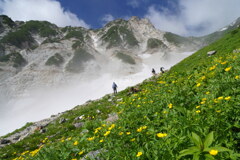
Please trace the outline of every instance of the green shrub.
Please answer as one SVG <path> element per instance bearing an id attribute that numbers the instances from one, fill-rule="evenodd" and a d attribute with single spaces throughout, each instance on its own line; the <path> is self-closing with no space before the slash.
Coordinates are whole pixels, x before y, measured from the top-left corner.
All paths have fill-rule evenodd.
<path id="1" fill-rule="evenodd" d="M 86 62 L 92 59 L 94 59 L 94 56 L 93 56 L 85 50 L 81 48 L 76 50 L 73 57 L 69 62 L 66 67 L 66 70 L 72 72 L 78 73 L 83 71 L 84 69 L 84 62 Z"/>
<path id="2" fill-rule="evenodd" d="M 20 53 L 15 52 L 7 55 L 5 55 L 0 57 L 0 62 L 11 62 L 13 63 L 13 67 L 15 67 L 15 68 L 24 66 L 27 62 L 26 61 L 22 56 Z"/>
<path id="3" fill-rule="evenodd" d="M 159 48 L 167 48 L 167 46 L 160 40 L 155 38 L 152 38 L 148 39 L 147 43 L 147 47 L 148 49 Z"/>
<path id="4" fill-rule="evenodd" d="M 128 45 L 133 47 L 138 45 L 138 42 L 135 37 L 132 31 L 128 30 L 126 26 L 113 26 L 108 30 L 106 34 L 104 34 L 101 38 L 102 40 L 108 43 L 107 48 L 110 48 L 120 46 L 124 44 L 124 43 L 128 44 Z"/>
<path id="5" fill-rule="evenodd" d="M 42 44 L 51 43 L 60 43 L 60 39 L 58 38 L 48 38 L 42 42 Z"/>
<path id="6" fill-rule="evenodd" d="M 5 49 L 5 48 L 1 43 L 0 45 L 0 56 L 4 55 Z"/>
<path id="7" fill-rule="evenodd" d="M 55 36 L 57 34 L 56 30 L 53 29 L 55 26 L 52 24 L 46 21 L 29 21 L 25 23 L 25 24 L 21 26 L 21 30 L 25 30 L 30 32 L 33 33 L 39 33 L 40 36 L 45 37 Z"/>
<path id="8" fill-rule="evenodd" d="M 83 42 L 82 42 L 78 40 L 77 42 L 76 40 L 72 46 L 73 49 L 77 49 L 83 46 Z"/>
<path id="9" fill-rule="evenodd" d="M 83 31 L 79 30 L 72 30 L 68 32 L 68 34 L 63 38 L 67 39 L 74 38 L 81 40 L 79 41 L 84 41 Z"/>
<path id="10" fill-rule="evenodd" d="M 1 18 L 3 23 L 8 25 L 10 27 L 14 27 L 16 25 L 14 21 L 12 21 L 12 19 L 5 15 L 0 15 L 0 20 L 1 22 Z"/>
<path id="11" fill-rule="evenodd" d="M 64 58 L 58 53 L 56 53 L 56 54 L 52 56 L 46 61 L 45 65 L 52 66 L 52 65 L 59 66 L 64 62 Z"/>
<path id="12" fill-rule="evenodd" d="M 131 64 L 136 64 L 135 60 L 130 56 L 126 54 L 124 54 L 120 52 L 119 51 L 116 55 L 116 57 L 122 60 L 123 62 Z"/>
<path id="13" fill-rule="evenodd" d="M 31 46 L 33 44 L 34 40 L 30 33 L 26 30 L 19 29 L 21 30 L 18 30 L 14 32 L 10 32 L 5 36 L 4 36 L 0 42 L 3 43 L 10 44 L 15 46 L 19 48 L 23 48 L 27 46 Z"/>

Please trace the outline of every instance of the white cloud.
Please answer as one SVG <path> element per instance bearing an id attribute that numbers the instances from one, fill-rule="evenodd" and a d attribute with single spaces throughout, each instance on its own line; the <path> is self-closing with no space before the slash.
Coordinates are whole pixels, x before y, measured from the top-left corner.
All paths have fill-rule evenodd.
<path id="1" fill-rule="evenodd" d="M 159 29 L 183 35 L 194 35 L 196 36 L 208 34 L 217 30 L 229 24 L 239 17 L 240 17 L 240 9 L 239 11 L 240 1 L 238 0 L 179 0 L 178 13 L 174 14 L 166 8 L 157 8 L 157 6 L 152 6 L 148 8 L 148 11 L 145 17 L 149 18 L 152 23 Z"/>
<path id="2" fill-rule="evenodd" d="M 101 20 L 101 21 L 103 24 L 104 25 L 109 22 L 114 20 L 114 18 L 111 14 L 107 14 L 103 16 Z"/>
<path id="3" fill-rule="evenodd" d="M 89 25 L 84 22 L 84 21 L 80 19 L 73 13 L 69 11 L 64 9 L 58 1 L 54 0 L 4 0 L 0 0 L 0 14 L 4 14 L 7 15 L 14 20 L 28 21 L 29 20 L 45 20 L 55 24 L 62 27 L 65 26 L 80 26 L 84 27 L 89 28 Z"/>
<path id="4" fill-rule="evenodd" d="M 135 8 L 139 7 L 140 3 L 139 0 L 129 0 L 127 4 L 133 7 L 134 8 Z"/>

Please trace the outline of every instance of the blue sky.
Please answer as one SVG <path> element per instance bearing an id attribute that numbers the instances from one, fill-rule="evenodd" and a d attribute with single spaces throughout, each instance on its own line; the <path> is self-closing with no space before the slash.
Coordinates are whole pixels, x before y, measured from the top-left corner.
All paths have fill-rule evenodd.
<path id="1" fill-rule="evenodd" d="M 229 24 L 240 17 L 240 0 L 0 0 L 0 14 L 6 14 L 14 20 L 28 21 L 29 20 L 45 20 L 55 24 L 61 27 L 68 26 L 81 26 L 87 28 L 100 28 L 109 21 L 119 18 L 129 19 L 132 16 L 137 16 L 141 18 L 148 18 L 153 25 L 159 30 L 172 32 L 184 36 L 200 36 L 208 34 L 218 30 Z"/>
<path id="2" fill-rule="evenodd" d="M 62 5 L 65 9 L 69 10 L 74 13 L 75 13 L 88 24 L 90 24 L 92 28 L 98 28 L 102 27 L 103 23 L 103 20 L 102 20 L 105 15 L 112 15 L 112 17 L 117 18 L 123 18 L 125 19 L 132 16 L 137 16 L 143 18 L 147 12 L 149 7 L 155 5 L 160 7 L 161 6 L 169 8 L 174 12 L 175 11 L 173 7 L 169 3 L 169 2 L 173 3 L 175 0 L 133 0 L 135 1 L 127 0 L 69 0 L 59 0 Z"/>

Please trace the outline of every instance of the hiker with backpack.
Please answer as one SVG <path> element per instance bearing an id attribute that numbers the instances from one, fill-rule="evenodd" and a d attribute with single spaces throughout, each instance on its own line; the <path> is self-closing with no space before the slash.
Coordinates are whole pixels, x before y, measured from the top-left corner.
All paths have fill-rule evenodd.
<path id="1" fill-rule="evenodd" d="M 117 95 L 117 85 L 114 81 L 112 85 L 112 87 L 115 95 L 116 93 Z"/>

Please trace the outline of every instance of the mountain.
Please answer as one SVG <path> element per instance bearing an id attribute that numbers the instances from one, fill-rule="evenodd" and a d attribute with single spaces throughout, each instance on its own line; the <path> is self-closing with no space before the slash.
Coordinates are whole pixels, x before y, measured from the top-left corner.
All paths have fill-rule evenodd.
<path id="1" fill-rule="evenodd" d="M 171 160 L 180 159 L 239 159 L 239 145 L 240 135 L 239 115 L 240 71 L 239 65 L 240 59 L 240 27 L 228 33 L 217 41 L 203 48 L 174 66 L 168 71 L 163 74 L 158 74 L 138 85 L 120 92 L 116 95 L 107 95 L 98 100 L 88 102 L 81 106 L 77 106 L 71 110 L 65 112 L 38 123 L 29 123 L 24 127 L 12 133 L 1 138 L 1 143 L 8 145 L 0 149 L 0 159 L 44 159 L 48 160 L 57 159 L 167 159 Z M 217 51 L 214 55 L 208 56 L 208 51 Z M 12 140 L 19 141 L 14 144 L 10 144 Z M 128 44 L 130 48 L 135 47 L 136 43 L 133 46 Z M 19 135 L 23 131 L 28 134 Z"/>
<path id="2" fill-rule="evenodd" d="M 171 52 L 179 53 L 186 51 L 192 51 L 198 49 L 198 44 L 187 38 L 157 30 L 147 19 L 141 19 L 134 17 L 128 20 L 118 19 L 107 24 L 102 28 L 95 30 L 78 27 L 68 27 L 60 28 L 55 25 L 45 21 L 34 21 L 22 22 L 18 21 L 14 22 L 9 17 L 2 15 L 0 18 L 0 96 L 5 98 L 28 94 L 29 90 L 46 85 L 51 86 L 56 86 L 70 82 L 76 75 L 80 78 L 87 74 L 93 78 L 105 73 L 110 72 L 117 75 L 126 75 L 130 73 L 136 73 L 141 70 L 143 60 L 142 56 L 148 54 L 152 55 L 157 53 L 162 55 L 162 59 Z M 111 69 L 113 65 L 115 68 Z"/>

